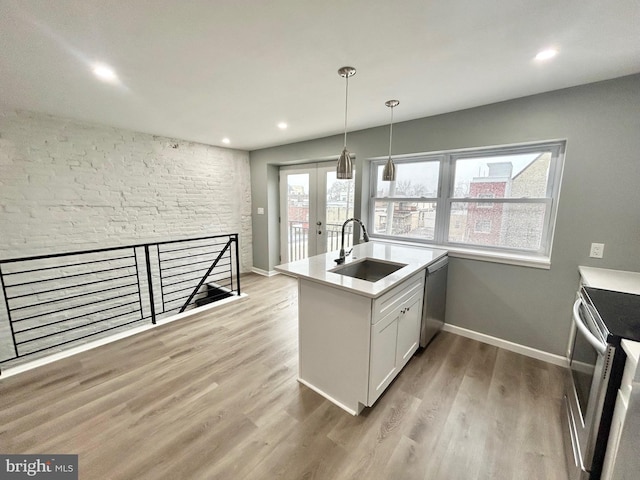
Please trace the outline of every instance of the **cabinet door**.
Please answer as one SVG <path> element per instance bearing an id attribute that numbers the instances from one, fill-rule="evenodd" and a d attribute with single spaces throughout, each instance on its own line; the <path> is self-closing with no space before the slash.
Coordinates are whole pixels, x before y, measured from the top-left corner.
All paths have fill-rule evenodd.
<path id="1" fill-rule="evenodd" d="M 397 355 L 396 347 L 397 343 L 398 325 L 398 318 L 400 313 L 397 311 L 388 315 L 372 326 L 371 341 L 370 367 L 368 400 L 367 405 L 371 406 L 391 382 L 395 376 L 398 370 L 396 363 Z"/>
<path id="2" fill-rule="evenodd" d="M 422 294 L 416 294 L 409 299 L 404 305 L 398 318 L 397 356 L 396 363 L 397 368 L 400 369 L 408 362 L 419 346 L 421 320 L 422 312 Z"/>

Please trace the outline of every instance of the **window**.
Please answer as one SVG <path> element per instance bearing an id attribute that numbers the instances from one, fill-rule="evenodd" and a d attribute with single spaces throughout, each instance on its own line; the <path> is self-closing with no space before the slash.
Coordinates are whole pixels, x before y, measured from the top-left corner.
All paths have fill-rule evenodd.
<path id="1" fill-rule="evenodd" d="M 491 220 L 489 219 L 477 219 L 475 225 L 474 229 L 474 233 L 491 233 Z"/>
<path id="2" fill-rule="evenodd" d="M 372 159 L 370 218 L 373 236 L 423 242 L 454 248 L 479 250 L 488 253 L 511 253 L 542 257 L 549 257 L 556 212 L 564 148 L 564 142 L 549 142 L 540 144 L 445 152 L 434 154 L 395 158 L 397 176 L 395 182 L 382 182 L 382 172 L 386 159 Z"/>
<path id="3" fill-rule="evenodd" d="M 378 165 L 374 191 L 375 191 L 372 216 L 373 233 L 388 236 L 399 236 L 419 239 L 434 240 L 437 198 L 440 176 L 440 157 L 428 158 L 422 158 L 419 163 L 414 162 L 400 163 L 396 164 L 396 182 L 382 182 L 382 175 L 384 164 Z"/>
<path id="4" fill-rule="evenodd" d="M 479 193 L 479 197 L 477 198 L 494 198 L 495 194 L 491 192 L 486 192 L 484 193 Z M 480 207 L 478 208 L 493 208 L 493 203 L 491 202 L 484 202 L 478 206 Z"/>

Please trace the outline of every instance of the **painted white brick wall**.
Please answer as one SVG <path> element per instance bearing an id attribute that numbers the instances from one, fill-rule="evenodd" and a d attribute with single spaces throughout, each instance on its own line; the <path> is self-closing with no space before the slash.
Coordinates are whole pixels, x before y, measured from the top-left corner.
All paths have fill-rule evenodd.
<path id="1" fill-rule="evenodd" d="M 251 199 L 249 157 L 248 152 L 222 148 L 86 123 L 30 112 L 0 110 L 0 258 L 7 258 L 229 233 L 240 233 L 241 271 L 250 271 L 252 264 Z"/>

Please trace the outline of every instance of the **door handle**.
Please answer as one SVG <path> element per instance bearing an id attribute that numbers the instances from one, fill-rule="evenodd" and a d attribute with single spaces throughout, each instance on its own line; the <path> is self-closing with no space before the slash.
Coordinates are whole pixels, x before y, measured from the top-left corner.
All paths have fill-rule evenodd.
<path id="1" fill-rule="evenodd" d="M 322 222 L 321 221 L 317 221 L 316 224 L 317 226 L 321 226 L 322 224 Z"/>
<path id="2" fill-rule="evenodd" d="M 576 326 L 579 331 L 583 334 L 586 339 L 596 350 L 599 354 L 604 355 L 607 349 L 607 345 L 598 339 L 589 329 L 585 324 L 580 315 L 579 307 L 582 301 L 579 297 L 575 302 L 573 306 L 573 319 Z"/>

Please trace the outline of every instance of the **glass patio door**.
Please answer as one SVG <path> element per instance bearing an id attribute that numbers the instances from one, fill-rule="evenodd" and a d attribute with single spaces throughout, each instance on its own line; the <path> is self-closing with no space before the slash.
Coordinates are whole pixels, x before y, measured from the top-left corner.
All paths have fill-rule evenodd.
<path id="1" fill-rule="evenodd" d="M 337 180 L 335 161 L 322 163 L 280 168 L 280 191 L 281 259 L 283 263 L 294 261 L 318 254 L 340 249 L 341 226 L 345 220 L 353 216 L 354 190 L 355 180 Z M 349 225 L 345 233 L 345 246 L 352 245 L 352 224 Z"/>

